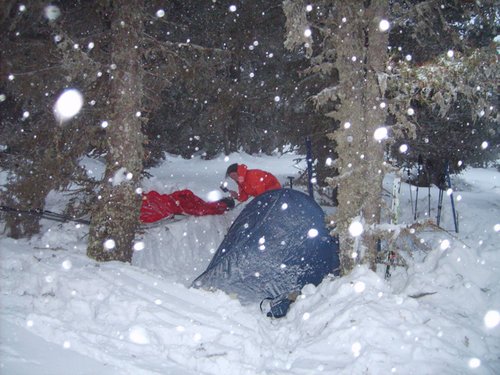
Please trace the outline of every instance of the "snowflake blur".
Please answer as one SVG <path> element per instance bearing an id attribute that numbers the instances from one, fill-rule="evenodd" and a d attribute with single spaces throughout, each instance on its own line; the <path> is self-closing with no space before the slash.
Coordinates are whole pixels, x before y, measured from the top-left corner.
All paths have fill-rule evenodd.
<path id="1" fill-rule="evenodd" d="M 360 236 L 363 232 L 364 231 L 362 222 L 357 221 L 353 221 L 350 225 L 348 230 L 351 236 L 356 237 Z"/>
<path id="2" fill-rule="evenodd" d="M 61 122 L 69 120 L 75 116 L 79 113 L 83 105 L 83 96 L 78 90 L 74 89 L 67 89 L 59 96 L 54 106 L 54 114 L 57 119 Z"/>

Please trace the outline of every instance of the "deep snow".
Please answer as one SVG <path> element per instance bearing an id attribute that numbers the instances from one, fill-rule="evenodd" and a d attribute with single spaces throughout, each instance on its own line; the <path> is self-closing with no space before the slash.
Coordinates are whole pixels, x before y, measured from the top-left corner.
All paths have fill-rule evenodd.
<path id="1" fill-rule="evenodd" d="M 134 254 L 133 266 L 117 262 L 96 263 L 85 256 L 86 226 L 45 221 L 43 233 L 29 241 L 0 237 L 0 306 L 0 374 L 174 374 L 419 374 L 500 374 L 500 173 L 493 169 L 470 169 L 454 179 L 454 198 L 460 218 L 460 233 L 454 233 L 449 196 L 445 195 L 442 216 L 442 228 L 428 227 L 415 235 L 429 249 L 402 253 L 409 267 L 394 270 L 389 280 L 384 279 L 385 266 L 381 265 L 377 273 L 360 266 L 347 277 L 326 280 L 318 287 L 308 285 L 284 319 L 271 320 L 261 313 L 257 305 L 244 306 L 222 292 L 213 293 L 189 288 L 190 282 L 204 270 L 242 205 L 222 216 L 191 218 L 146 229 L 137 238 L 145 247 Z M 292 154 L 271 157 L 234 154 L 209 161 L 196 158 L 189 160 L 169 156 L 162 165 L 150 171 L 153 177 L 144 181 L 144 191 L 154 189 L 163 193 L 189 188 L 206 200 L 219 197 L 218 186 L 229 163 L 240 162 L 275 173 L 282 182 L 299 173 Z M 419 220 L 436 219 L 437 190 L 432 188 L 431 215 L 427 212 L 427 189 L 420 189 Z M 404 183 L 401 188 L 400 221 L 411 223 L 410 187 Z M 64 202 L 60 194 L 50 194 L 46 207 L 57 212 Z M 86 160 L 86 166 L 95 176 L 102 172 L 100 163 Z M 384 183 L 389 201 L 393 176 L 387 176 Z"/>

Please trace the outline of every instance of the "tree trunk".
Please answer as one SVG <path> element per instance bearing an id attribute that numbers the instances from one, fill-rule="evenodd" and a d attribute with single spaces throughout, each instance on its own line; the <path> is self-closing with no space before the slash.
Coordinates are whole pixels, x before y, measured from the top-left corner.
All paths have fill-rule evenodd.
<path id="1" fill-rule="evenodd" d="M 139 40 L 143 27 L 142 20 L 143 0 L 113 0 L 112 5 L 112 68 L 110 102 L 111 110 L 106 138 L 108 150 L 107 157 L 107 167 L 97 201 L 93 211 L 87 252 L 88 256 L 99 261 L 117 260 L 130 262 L 133 254 L 132 245 L 138 221 L 141 196 L 137 193 L 142 169 L 143 153 L 143 135 L 141 131 L 141 122 L 136 113 L 141 110 L 142 86 L 142 70 L 140 65 Z"/>
<path id="2" fill-rule="evenodd" d="M 386 118 L 386 107 L 384 103 L 384 91 L 379 84 L 379 73 L 383 72 L 387 57 L 388 33 L 379 30 L 379 23 L 387 13 L 387 0 L 375 0 L 371 1 L 355 0 L 338 6 L 336 11 L 337 23 L 340 27 L 334 30 L 333 44 L 336 48 L 340 83 L 339 87 L 341 107 L 336 117 L 340 122 L 340 129 L 334 135 L 339 156 L 337 164 L 340 175 L 338 179 L 338 191 L 337 232 L 340 238 L 340 251 L 342 274 L 348 274 L 358 262 L 368 264 L 374 270 L 378 241 L 372 230 L 380 221 L 382 182 L 384 171 L 384 150 L 382 142 L 374 138 L 375 131 L 384 126 Z M 357 227 L 362 228 L 362 233 L 353 234 L 350 230 Z"/>

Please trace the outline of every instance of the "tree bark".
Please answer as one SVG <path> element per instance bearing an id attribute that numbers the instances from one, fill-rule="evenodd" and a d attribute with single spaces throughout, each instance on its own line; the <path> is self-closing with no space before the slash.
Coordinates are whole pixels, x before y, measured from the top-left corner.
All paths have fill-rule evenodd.
<path id="1" fill-rule="evenodd" d="M 337 65 L 340 81 L 339 89 L 341 102 L 341 107 L 336 117 L 340 122 L 340 129 L 334 135 L 339 156 L 337 164 L 340 175 L 338 179 L 338 194 L 337 227 L 336 231 L 340 238 L 340 251 L 342 274 L 348 274 L 358 262 L 368 264 L 371 269 L 375 269 L 375 264 L 378 240 L 372 230 L 379 222 L 380 218 L 382 183 L 384 168 L 384 147 L 382 142 L 375 139 L 374 134 L 377 129 L 384 126 L 386 119 L 386 110 L 384 104 L 384 91 L 379 84 L 379 73 L 383 72 L 387 57 L 388 33 L 379 30 L 379 23 L 387 13 L 387 0 L 362 1 L 356 0 L 338 6 L 336 13 L 338 27 L 334 30 L 333 44 L 337 53 Z M 353 235 L 349 228 L 355 221 L 362 225 L 363 231 L 360 235 Z"/>
<path id="2" fill-rule="evenodd" d="M 113 0 L 112 5 L 112 66 L 109 101 L 112 109 L 110 115 L 106 138 L 108 150 L 105 176 L 92 215 L 87 252 L 88 256 L 99 261 L 117 260 L 127 262 L 131 261 L 133 252 L 132 245 L 138 221 L 141 195 L 137 192 L 139 185 L 143 159 L 143 137 L 140 118 L 136 114 L 140 111 L 143 93 L 142 82 L 142 71 L 140 63 L 139 40 L 143 27 L 142 20 L 143 0 Z"/>

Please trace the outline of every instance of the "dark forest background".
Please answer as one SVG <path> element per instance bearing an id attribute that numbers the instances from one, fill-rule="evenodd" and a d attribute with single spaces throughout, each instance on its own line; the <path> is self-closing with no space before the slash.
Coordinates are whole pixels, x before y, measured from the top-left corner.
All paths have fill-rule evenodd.
<path id="1" fill-rule="evenodd" d="M 136 114 L 136 143 L 123 144 L 141 155 L 140 175 L 161 161 L 165 152 L 188 158 L 199 156 L 209 159 L 224 153 L 239 152 L 272 154 L 294 149 L 305 154 L 304 139 L 310 136 L 315 159 L 317 187 L 327 187 L 326 178 L 338 172 L 324 161 L 337 159 L 336 143 L 328 135 L 340 127 L 340 121 L 333 115 L 341 103 L 340 97 L 331 94 L 341 79 L 335 66 L 337 53 L 327 38 L 337 31 L 332 26 L 335 13 L 348 6 L 335 1 L 216 0 L 140 1 L 15 1 L 5 0 L 0 10 L 0 167 L 10 175 L 0 194 L 2 204 L 23 209 L 43 209 L 45 196 L 52 190 L 66 190 L 71 184 L 74 197 L 66 212 L 75 216 L 86 215 L 96 200 L 101 182 L 90 178 L 78 164 L 83 156 L 105 160 L 111 154 L 119 133 L 101 124 L 128 111 Z M 448 163 L 453 174 L 468 166 L 485 166 L 498 158 L 500 136 L 498 129 L 498 9 L 493 1 L 466 1 L 410 0 L 386 2 L 390 23 L 385 98 L 388 104 L 387 125 L 394 127 L 385 157 L 395 167 L 415 167 L 426 164 L 424 183 L 439 183 L 444 164 Z M 84 95 L 84 107 L 76 117 L 64 123 L 57 123 L 52 108 L 58 95 L 66 88 L 76 88 Z M 303 13 L 311 32 L 302 45 L 287 46 L 294 21 L 291 15 L 296 7 L 306 9 Z M 40 230 L 36 218 L 9 217 L 7 232 L 14 237 L 28 236 Z M 115 86 L 121 61 L 132 61 L 137 84 L 126 89 Z M 134 34 L 120 32 L 123 18 L 135 23 Z M 116 104 L 128 96 L 130 108 L 121 108 Z M 371 1 L 355 2 L 368 9 Z M 402 144 L 409 146 L 409 152 L 399 151 Z"/>

